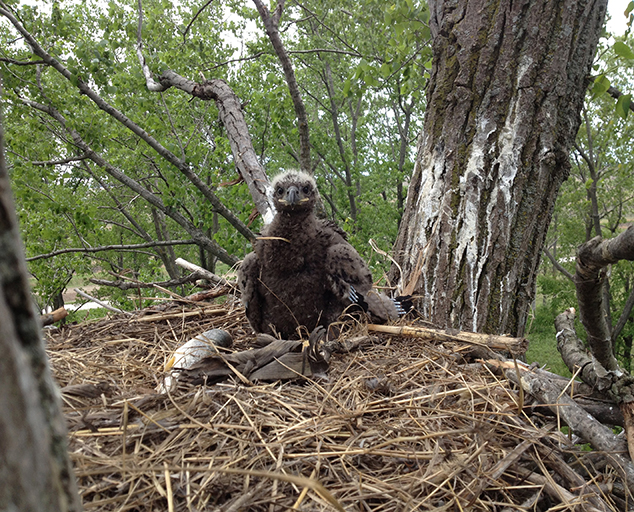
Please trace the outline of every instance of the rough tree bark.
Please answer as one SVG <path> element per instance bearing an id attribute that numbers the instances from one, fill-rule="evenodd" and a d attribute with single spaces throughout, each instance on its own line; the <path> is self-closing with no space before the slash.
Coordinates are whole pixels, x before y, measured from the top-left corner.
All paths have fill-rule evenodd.
<path id="1" fill-rule="evenodd" d="M 533 296 L 538 263 L 558 190 L 569 173 L 568 155 L 580 123 L 580 111 L 606 9 L 607 0 L 548 0 L 512 2 L 508 0 L 429 0 L 434 54 L 423 133 L 420 139 L 405 212 L 395 247 L 396 262 L 391 275 L 404 293 L 420 294 L 419 308 L 427 318 L 438 326 L 521 336 Z"/>
<path id="2" fill-rule="evenodd" d="M 38 511 L 78 511 L 82 509 L 67 452 L 66 429 L 57 392 L 50 373 L 40 331 L 40 323 L 29 290 L 27 272 L 4 159 L 2 128 L 0 122 L 0 353 L 0 454 L 0 510 Z"/>
<path id="3" fill-rule="evenodd" d="M 624 418 L 629 454 L 634 460 L 634 378 L 620 367 L 614 353 L 613 339 L 610 324 L 605 320 L 603 301 L 605 296 L 603 292 L 606 279 L 604 268 L 620 260 L 634 260 L 634 224 L 625 231 L 611 240 L 604 240 L 600 237 L 595 237 L 579 247 L 577 254 L 575 281 L 581 321 L 587 333 L 587 340 L 596 364 L 589 365 L 593 372 L 601 373 L 602 378 L 610 383 L 607 393 L 619 406 Z M 563 359 L 570 368 L 574 360 L 559 348 Z M 585 365 L 581 367 L 585 370 Z"/>
<path id="4" fill-rule="evenodd" d="M 580 246 L 577 252 L 576 269 L 574 280 L 576 288 L 581 320 L 588 335 L 588 343 L 594 356 L 605 369 L 609 371 L 619 370 L 619 366 L 614 354 L 612 339 L 611 327 L 603 314 L 605 297 L 602 293 L 606 279 L 605 267 L 620 260 L 634 260 L 634 224 L 624 232 L 611 240 L 604 240 L 599 236 L 592 239 Z"/>

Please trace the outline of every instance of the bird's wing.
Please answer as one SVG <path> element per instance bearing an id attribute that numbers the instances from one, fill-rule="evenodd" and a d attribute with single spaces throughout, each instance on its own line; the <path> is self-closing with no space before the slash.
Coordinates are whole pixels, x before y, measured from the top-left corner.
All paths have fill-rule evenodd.
<path id="1" fill-rule="evenodd" d="M 262 309 L 263 305 L 258 290 L 258 281 L 260 277 L 261 267 L 257 254 L 253 252 L 246 255 L 238 270 L 238 282 L 241 292 L 241 300 L 245 308 L 247 318 L 253 329 L 257 332 L 262 332 Z"/>
<path id="2" fill-rule="evenodd" d="M 372 276 L 366 263 L 352 246 L 343 239 L 332 245 L 327 249 L 326 267 L 330 283 L 334 294 L 342 304 L 356 304 L 378 320 L 385 321 L 397 319 L 399 315 L 395 304 L 388 297 L 373 290 Z"/>

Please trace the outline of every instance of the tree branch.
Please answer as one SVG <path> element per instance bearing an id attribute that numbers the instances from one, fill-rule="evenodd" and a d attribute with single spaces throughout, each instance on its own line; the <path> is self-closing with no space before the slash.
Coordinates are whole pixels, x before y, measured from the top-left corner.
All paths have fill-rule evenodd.
<path id="1" fill-rule="evenodd" d="M 349 51 L 337 49 L 323 48 L 314 48 L 316 49 L 298 50 L 292 50 L 288 51 L 288 55 L 301 54 L 326 53 L 331 53 L 338 54 L 347 55 L 360 58 L 363 58 L 363 55 L 358 52 L 354 51 Z"/>
<path id="2" fill-rule="evenodd" d="M 146 62 L 143 53 L 142 29 L 143 23 L 143 17 L 142 0 L 138 0 L 137 7 L 138 5 L 138 15 L 137 38 L 136 53 L 142 69 L 142 71 L 146 81 L 146 85 L 149 91 L 154 92 L 162 92 L 169 88 L 169 87 L 155 81 L 153 75 Z"/>
<path id="3" fill-rule="evenodd" d="M 214 0 L 208 0 L 196 13 L 192 18 L 185 28 L 183 32 L 183 38 L 184 40 L 189 30 L 195 21 L 198 17 L 213 1 Z"/>
<path id="4" fill-rule="evenodd" d="M 115 287 L 125 291 L 125 290 L 146 288 L 153 288 L 157 286 L 168 288 L 171 287 L 181 286 L 184 284 L 191 283 L 206 278 L 203 274 L 195 272 L 186 276 L 161 282 L 151 283 L 146 283 L 135 280 L 127 280 L 119 279 L 112 281 L 102 279 L 90 278 L 89 281 L 94 284 L 101 286 Z"/>
<path id="5" fill-rule="evenodd" d="M 64 159 L 59 160 L 43 161 L 33 161 L 29 162 L 33 165 L 42 166 L 48 166 L 65 165 L 69 163 L 81 161 L 85 160 L 89 157 L 85 155 L 80 155 L 75 157 L 71 157 Z"/>
<path id="6" fill-rule="evenodd" d="M 216 242 L 210 239 L 179 212 L 164 205 L 161 199 L 121 171 L 113 166 L 86 144 L 78 133 L 67 124 L 65 119 L 54 107 L 40 104 L 26 99 L 21 99 L 24 103 L 51 116 L 64 128 L 71 137 L 74 144 L 94 162 L 101 167 L 114 178 L 136 192 L 148 202 L 162 211 L 185 229 L 192 237 L 196 244 L 208 250 L 222 261 L 233 266 L 238 260 L 235 256 L 231 255 Z"/>
<path id="7" fill-rule="evenodd" d="M 617 323 L 612 332 L 612 342 L 615 343 L 617 338 L 621 333 L 625 325 L 629 318 L 633 308 L 634 308 L 634 287 L 633 287 L 627 299 L 622 312 Z"/>
<path id="8" fill-rule="evenodd" d="M 173 240 L 171 241 L 157 241 L 139 244 L 116 245 L 82 248 L 70 248 L 62 249 L 48 253 L 26 258 L 27 262 L 54 257 L 62 254 L 73 253 L 93 253 L 113 250 L 120 251 L 135 250 L 152 247 L 159 247 L 179 245 L 193 245 L 197 243 L 193 240 Z"/>
<path id="9" fill-rule="evenodd" d="M 574 275 L 567 270 L 560 264 L 556 260 L 546 247 L 544 247 L 543 251 L 550 261 L 555 268 L 557 270 L 570 280 L 574 282 Z"/>
<path id="10" fill-rule="evenodd" d="M 131 230 L 134 234 L 141 237 L 149 243 L 154 241 L 150 234 L 147 232 L 127 210 L 124 206 L 118 199 L 112 191 L 110 186 L 105 183 L 101 178 L 94 173 L 92 171 L 88 165 L 84 163 L 84 170 L 94 179 L 95 179 L 111 198 L 115 204 L 117 209 L 137 231 Z M 112 220 L 108 222 L 114 223 Z M 131 228 L 125 227 L 129 229 Z"/>
<path id="11" fill-rule="evenodd" d="M 564 361 L 571 371 L 579 372 L 583 380 L 589 385 L 603 392 L 610 399 L 618 405 L 623 416 L 627 443 L 630 458 L 634 460 L 634 380 L 631 375 L 623 371 L 616 371 L 606 372 L 605 368 L 594 358 L 586 355 L 581 342 L 577 337 L 574 328 L 574 308 L 570 309 L 556 317 L 555 325 L 557 330 L 557 345 Z M 596 448 L 602 449 L 598 446 L 592 445 Z"/>
<path id="12" fill-rule="evenodd" d="M 197 98 L 204 100 L 214 100 L 219 111 L 219 115 L 227 132 L 235 164 L 238 171 L 247 184 L 255 204 L 265 223 L 270 223 L 275 215 L 275 208 L 272 201 L 272 193 L 268 178 L 257 158 L 249 133 L 248 126 L 244 117 L 239 99 L 225 81 L 219 79 L 207 80 L 200 84 L 187 79 L 168 69 L 161 76 L 161 82 L 169 84 Z"/>
<path id="13" fill-rule="evenodd" d="M 605 278 L 604 267 L 620 260 L 634 260 L 634 225 L 631 225 L 627 230 L 616 237 L 605 241 L 600 237 L 595 237 L 579 247 L 577 254 L 576 272 L 574 278 L 576 288 L 581 320 L 588 334 L 588 341 L 593 354 L 605 369 L 609 371 L 616 371 L 620 369 L 614 354 L 612 342 L 611 330 L 603 314 L 603 282 Z"/>
<path id="14" fill-rule="evenodd" d="M 614 99 L 618 100 L 624 93 L 612 86 L 610 86 L 607 91 Z M 634 102 L 630 102 L 629 109 L 634 112 Z"/>
<path id="15" fill-rule="evenodd" d="M 263 4 L 261 0 L 253 0 L 264 24 L 267 34 L 283 68 L 286 79 L 297 117 L 300 147 L 300 167 L 304 171 L 310 174 L 311 170 L 309 128 L 306 111 L 296 79 L 291 60 L 284 46 L 279 33 L 278 26 L 284 4 L 284 0 L 279 0 L 275 11 L 272 16 L 267 7 Z"/>
<path id="16" fill-rule="evenodd" d="M 108 114 L 143 140 L 168 162 L 173 165 L 195 185 L 211 203 L 216 211 L 241 233 L 247 240 L 253 240 L 255 235 L 238 217 L 225 206 L 213 192 L 191 169 L 188 164 L 169 151 L 148 133 L 122 113 L 102 99 L 89 85 L 80 78 L 75 77 L 79 91 L 93 101 L 96 106 Z M 73 82 L 72 73 L 60 62 L 44 50 L 35 39 L 15 17 L 6 9 L 0 7 L 0 15 L 5 16 L 24 37 L 34 53 L 44 60 L 46 64 L 52 67 L 68 80 Z M 143 74 L 153 82 L 152 89 L 156 85 L 147 66 Z M 166 90 L 170 84 L 165 84 L 161 81 L 161 90 Z M 140 50 L 137 46 L 137 55 Z"/>
<path id="17" fill-rule="evenodd" d="M 4 57 L 0 57 L 0 62 L 6 62 L 4 63 L 20 66 L 40 65 L 44 65 L 47 63 L 44 61 L 21 61 L 14 59 Z"/>
<path id="18" fill-rule="evenodd" d="M 564 393 L 548 379 L 542 376 L 538 376 L 529 371 L 521 371 L 519 378 L 515 369 L 507 369 L 505 373 L 507 378 L 521 387 L 551 409 L 578 435 L 591 445 L 594 449 L 607 453 L 606 460 L 627 482 L 629 487 L 634 486 L 634 466 L 630 460 L 622 454 L 627 448 L 625 443 L 616 437 L 610 428 L 603 425 L 597 420 L 591 416 L 571 398 L 568 394 Z"/>

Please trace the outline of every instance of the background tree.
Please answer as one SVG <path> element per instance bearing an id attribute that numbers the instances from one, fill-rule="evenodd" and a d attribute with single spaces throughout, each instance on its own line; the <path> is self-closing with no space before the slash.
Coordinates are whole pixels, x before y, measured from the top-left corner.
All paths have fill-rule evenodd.
<path id="1" fill-rule="evenodd" d="M 174 6 L 150 0 L 131 11 L 127 3 L 84 5 L 54 3 L 50 12 L 31 5 L 0 4 L 5 23 L 0 60 L 7 69 L 8 137 L 12 175 L 32 268 L 43 303 L 53 303 L 74 272 L 85 273 L 97 264 L 105 270 L 146 280 L 179 272 L 169 265 L 174 256 L 197 258 L 209 268 L 216 260 L 230 266 L 246 252 L 261 221 L 254 216 L 250 195 L 263 197 L 257 209 L 266 216 L 266 173 L 299 165 L 301 151 L 293 104 L 279 58 L 264 31 L 252 31 L 258 11 L 241 3 L 223 5 L 184 3 Z M 280 37 L 295 65 L 297 84 L 307 106 L 312 133 L 312 168 L 325 194 L 327 214 L 339 220 L 368 255 L 367 239 L 375 238 L 386 251 L 392 246 L 403 203 L 403 183 L 411 170 L 409 145 L 416 132 L 424 75 L 412 72 L 430 57 L 425 37 L 427 10 L 421 2 L 399 2 L 391 6 L 369 0 L 359 3 L 343 2 L 327 7 L 297 3 L 282 11 L 278 21 Z M 196 85 L 219 84 L 222 78 L 235 93 L 232 112 L 241 111 L 255 151 L 233 146 L 235 137 L 217 90 L 203 99 L 204 86 L 190 100 Z M 200 249 L 185 245 L 163 246 L 171 240 L 185 244 L 192 241 Z M 99 249 L 127 245 L 130 252 Z M 83 252 L 59 253 L 74 246 Z M 200 75 L 214 77 L 195 84 Z"/>
<path id="2" fill-rule="evenodd" d="M 554 221 L 550 227 L 544 252 L 545 256 L 538 281 L 541 298 L 537 303 L 534 331 L 538 337 L 553 337 L 555 333 L 551 323 L 552 318 L 575 302 L 575 255 L 579 246 L 597 236 L 610 239 L 621 233 L 634 218 L 634 164 L 630 141 L 633 134 L 633 118 L 629 107 L 622 98 L 627 99 L 631 90 L 632 59 L 621 57 L 631 51 L 626 39 L 619 39 L 612 45 L 602 43 L 595 67 L 600 72 L 591 91 L 587 94 L 582 113 L 583 119 L 571 157 L 571 175 L 562 188 L 556 203 Z M 632 339 L 634 331 L 631 315 L 634 299 L 633 287 L 634 269 L 631 262 L 619 261 L 606 268 L 602 305 L 605 322 L 609 326 L 611 342 L 618 359 L 625 369 L 630 370 Z"/>
<path id="3" fill-rule="evenodd" d="M 468 330 L 522 335 L 534 294 L 538 263 L 557 194 L 570 169 L 568 155 L 580 122 L 580 112 L 597 43 L 602 30 L 607 2 L 433 2 L 429 2 L 434 56 L 423 131 L 395 255 L 400 267 L 393 269 L 403 290 L 420 294 L 420 307 L 426 318 L 439 325 Z"/>

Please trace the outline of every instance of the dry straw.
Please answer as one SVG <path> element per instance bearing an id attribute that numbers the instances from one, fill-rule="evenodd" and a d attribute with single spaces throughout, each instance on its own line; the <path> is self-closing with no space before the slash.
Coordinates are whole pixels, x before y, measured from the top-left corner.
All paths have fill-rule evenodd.
<path id="1" fill-rule="evenodd" d="M 556 418 L 543 416 L 528 407 L 518 411 L 519 394 L 514 386 L 488 368 L 468 359 L 469 344 L 385 335 L 349 353 L 333 354 L 327 379 L 245 384 L 234 378 L 209 387 L 181 385 L 170 395 L 158 395 L 154 391 L 162 378 L 163 365 L 177 347 L 209 328 L 224 328 L 234 336 L 236 350 L 247 350 L 253 339 L 242 310 L 228 302 L 204 315 L 191 314 L 202 308 L 174 305 L 151 318 L 149 309 L 130 317 L 114 316 L 97 322 L 68 326 L 47 335 L 47 344 L 55 377 L 61 387 L 70 433 L 70 450 L 86 510 L 112 511 L 324 511 L 328 510 L 369 511 L 452 510 L 512 511 L 521 510 L 625 510 L 632 503 L 617 474 L 598 462 L 596 454 L 578 450 L 557 429 Z"/>

